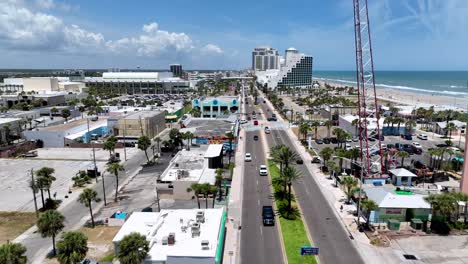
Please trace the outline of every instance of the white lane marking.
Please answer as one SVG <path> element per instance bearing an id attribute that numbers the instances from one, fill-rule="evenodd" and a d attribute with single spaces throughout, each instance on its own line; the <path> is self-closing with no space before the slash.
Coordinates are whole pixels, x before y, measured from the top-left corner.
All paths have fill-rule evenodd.
<path id="1" fill-rule="evenodd" d="M 261 236 L 263 236 L 263 232 L 261 224 L 259 227 L 260 229 Z"/>
<path id="2" fill-rule="evenodd" d="M 256 182 L 257 184 L 258 186 L 259 184 L 258 178 Z"/>
<path id="3" fill-rule="evenodd" d="M 256 200 L 258 201 L 258 205 L 260 206 L 260 200 Z"/>

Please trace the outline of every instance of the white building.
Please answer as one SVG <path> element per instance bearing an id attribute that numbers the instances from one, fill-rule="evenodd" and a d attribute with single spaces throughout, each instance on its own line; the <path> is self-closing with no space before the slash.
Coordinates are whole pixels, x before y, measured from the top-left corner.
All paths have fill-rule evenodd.
<path id="1" fill-rule="evenodd" d="M 353 125 L 353 120 L 360 118 L 356 115 L 340 115 L 339 118 L 339 127 L 345 131 L 351 134 L 352 134 L 353 137 L 358 136 L 359 131 L 357 125 Z M 375 118 L 367 118 L 368 123 L 367 127 L 371 130 L 375 130 L 377 127 L 377 119 Z M 381 130 L 382 130 L 384 123 L 384 119 L 380 117 L 379 122 L 379 126 Z"/>
<path id="2" fill-rule="evenodd" d="M 193 183 L 197 183 L 201 184 L 206 183 L 213 185 L 215 184 L 216 174 L 216 169 L 222 167 L 222 144 L 213 144 L 209 145 L 202 145 L 196 148 L 192 147 L 189 152 L 185 149 L 178 152 L 171 161 L 167 168 L 160 176 L 158 180 L 158 183 L 163 185 L 168 184 L 172 186 L 173 196 L 174 199 L 190 200 L 194 196 L 193 192 L 187 192 L 187 190 Z"/>
<path id="3" fill-rule="evenodd" d="M 148 264 L 217 264 L 221 262 L 224 244 L 226 214 L 222 208 L 217 209 L 193 209 L 161 210 L 161 212 L 134 212 L 128 219 L 113 239 L 115 255 L 119 252 L 118 244 L 125 236 L 135 232 L 145 236 L 149 244 L 149 251 L 147 256 L 143 263 Z"/>
<path id="4" fill-rule="evenodd" d="M 269 89 L 276 89 L 280 87 L 298 87 L 306 89 L 311 89 L 313 84 L 312 80 L 313 58 L 302 53 L 300 53 L 296 48 L 288 48 L 285 52 L 284 60 L 280 58 L 280 66 L 278 71 L 271 71 L 267 73 L 264 73 L 260 71 L 256 71 L 258 81 L 262 84 L 266 84 Z"/>
<path id="5" fill-rule="evenodd" d="M 280 61 L 279 57 L 278 52 L 277 50 L 267 46 L 262 46 L 254 49 L 252 53 L 252 69 L 255 71 L 263 71 L 273 69 L 278 69 Z"/>
<path id="6" fill-rule="evenodd" d="M 109 89 L 121 94 L 128 93 L 136 94 L 137 93 L 149 94 L 162 93 L 184 93 L 188 91 L 190 87 L 190 83 L 187 81 L 177 77 L 173 77 L 172 72 L 104 72 L 102 77 L 85 77 L 86 86 L 95 87 L 98 89 Z"/>
<path id="7" fill-rule="evenodd" d="M 192 102 L 192 107 L 200 109 L 201 117 L 210 118 L 223 117 L 227 117 L 233 114 L 237 114 L 240 110 L 240 101 L 238 96 L 221 96 L 217 97 L 195 98 Z"/>

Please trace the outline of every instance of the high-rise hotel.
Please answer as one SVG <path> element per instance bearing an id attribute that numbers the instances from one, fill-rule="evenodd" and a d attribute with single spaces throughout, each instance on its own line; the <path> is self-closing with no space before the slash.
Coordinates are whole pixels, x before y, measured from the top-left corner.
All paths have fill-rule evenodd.
<path id="1" fill-rule="evenodd" d="M 255 71 L 263 71 L 271 69 L 278 69 L 279 67 L 279 58 L 278 51 L 275 49 L 270 48 L 272 47 L 263 46 L 261 47 L 256 47 L 252 53 L 252 69 Z"/>
<path id="2" fill-rule="evenodd" d="M 300 53 L 296 48 L 288 48 L 285 52 L 284 57 L 276 55 L 276 59 L 279 67 L 275 68 L 261 69 L 255 69 L 255 73 L 257 77 L 258 82 L 265 84 L 271 89 L 275 89 L 278 87 L 286 87 L 284 86 L 307 88 L 312 88 L 313 57 Z M 263 48 L 255 48 L 254 53 L 258 50 Z M 271 50 L 275 50 L 270 48 L 269 48 Z"/>

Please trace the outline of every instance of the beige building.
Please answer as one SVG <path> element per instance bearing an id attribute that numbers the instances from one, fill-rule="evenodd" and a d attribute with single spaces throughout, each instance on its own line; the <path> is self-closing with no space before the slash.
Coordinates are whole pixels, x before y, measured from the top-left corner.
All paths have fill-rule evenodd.
<path id="1" fill-rule="evenodd" d="M 58 87 L 60 91 L 72 92 L 76 92 L 78 93 L 82 92 L 85 87 L 86 87 L 85 83 L 82 82 L 78 82 L 67 81 L 63 82 L 59 82 L 58 84 Z"/>
<path id="2" fill-rule="evenodd" d="M 117 137 L 134 138 L 142 137 L 142 133 L 152 139 L 160 132 L 165 129 L 165 112 L 159 111 L 138 111 L 119 118 L 114 128 L 114 133 Z"/>
<path id="3" fill-rule="evenodd" d="M 32 91 L 37 92 L 44 92 L 59 91 L 59 82 L 58 78 L 50 77 L 32 77 L 30 78 L 23 78 L 23 91 L 28 92 Z"/>

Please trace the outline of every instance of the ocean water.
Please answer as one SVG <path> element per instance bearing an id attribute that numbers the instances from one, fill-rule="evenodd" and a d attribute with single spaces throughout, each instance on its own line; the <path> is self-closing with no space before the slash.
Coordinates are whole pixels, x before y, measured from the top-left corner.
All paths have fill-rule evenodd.
<path id="1" fill-rule="evenodd" d="M 436 95 L 443 95 L 457 97 L 468 97 L 468 71 L 375 71 L 375 77 L 376 87 L 381 88 L 407 90 L 405 91 L 418 93 L 419 92 Z M 356 71 L 314 71 L 313 76 L 314 80 L 320 80 L 338 83 L 351 86 L 356 84 Z"/>

